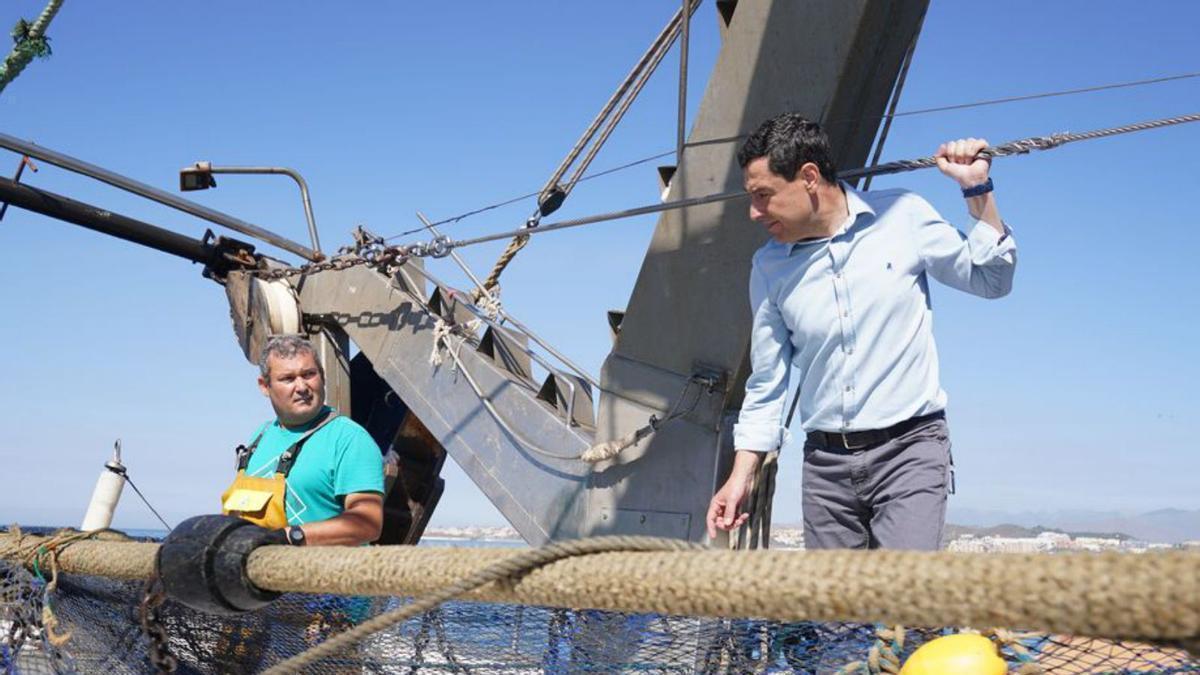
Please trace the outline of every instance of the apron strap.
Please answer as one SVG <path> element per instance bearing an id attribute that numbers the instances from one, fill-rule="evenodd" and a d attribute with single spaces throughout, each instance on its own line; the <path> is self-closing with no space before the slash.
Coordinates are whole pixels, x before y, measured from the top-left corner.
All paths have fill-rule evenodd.
<path id="1" fill-rule="evenodd" d="M 319 430 L 338 416 L 331 408 L 325 415 L 314 427 L 309 430 L 289 448 L 282 453 L 276 466 L 275 473 L 286 477 L 290 472 L 302 449 L 305 442 L 310 438 Z"/>
<path id="2" fill-rule="evenodd" d="M 261 430 L 248 447 L 244 445 L 239 444 L 235 450 L 237 459 L 236 464 L 237 471 L 244 471 L 247 467 L 251 456 L 256 448 L 269 425 L 265 423 Z"/>

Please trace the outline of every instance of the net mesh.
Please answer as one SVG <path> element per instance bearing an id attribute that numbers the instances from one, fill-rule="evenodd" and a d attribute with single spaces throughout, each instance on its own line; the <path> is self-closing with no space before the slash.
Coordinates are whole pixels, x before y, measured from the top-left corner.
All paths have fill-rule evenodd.
<path id="1" fill-rule="evenodd" d="M 833 673 L 856 661 L 865 661 L 880 637 L 875 626 L 838 623 L 785 623 L 562 609 L 474 602 L 453 602 L 374 635 L 350 651 L 311 666 L 306 673 L 570 673 L 623 672 L 684 673 Z M 0 561 L 0 673 L 155 673 L 137 617 L 143 584 L 87 576 L 61 575 L 50 602 L 61 633 L 70 631 L 70 639 L 59 648 L 49 641 L 41 613 L 47 599 L 44 580 L 15 565 Z M 404 604 L 408 599 L 286 594 L 264 609 L 236 617 L 218 617 L 196 612 L 169 600 L 161 609 L 161 620 L 181 673 L 248 673 L 261 671 L 356 623 Z M 1115 672 L 1200 673 L 1200 662 L 1182 650 L 1136 643 L 1063 636 L 1025 636 L 1019 642 L 1046 673 Z M 901 659 L 929 640 L 955 631 L 947 629 L 908 629 Z M 1022 650 L 1003 650 L 1015 668 Z"/>

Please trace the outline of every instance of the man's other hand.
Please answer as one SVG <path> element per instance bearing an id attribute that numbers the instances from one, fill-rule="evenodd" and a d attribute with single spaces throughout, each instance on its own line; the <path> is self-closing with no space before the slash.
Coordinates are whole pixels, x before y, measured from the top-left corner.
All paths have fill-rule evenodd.
<path id="1" fill-rule="evenodd" d="M 987 140 L 983 139 L 968 138 L 942 143 L 935 154 L 938 168 L 944 174 L 957 182 L 963 189 L 977 186 L 987 181 L 991 161 L 977 155 L 988 146 Z"/>
<path id="2" fill-rule="evenodd" d="M 738 450 L 729 478 L 711 499 L 706 518 L 708 537 L 714 540 L 718 529 L 728 531 L 741 526 L 749 517 L 748 513 L 739 513 L 740 507 L 750 491 L 753 480 L 761 460 L 762 453 L 752 451 Z"/>

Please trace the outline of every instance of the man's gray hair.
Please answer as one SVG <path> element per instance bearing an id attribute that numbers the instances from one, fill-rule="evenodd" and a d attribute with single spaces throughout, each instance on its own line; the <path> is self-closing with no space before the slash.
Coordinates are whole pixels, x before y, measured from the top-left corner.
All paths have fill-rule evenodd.
<path id="1" fill-rule="evenodd" d="M 269 380 L 269 371 L 268 362 L 271 355 L 281 359 L 289 359 L 301 354 L 311 354 L 323 379 L 324 371 L 319 359 L 315 348 L 310 341 L 299 335 L 290 334 L 271 336 L 267 341 L 262 350 L 259 362 L 260 373 L 264 380 Z"/>

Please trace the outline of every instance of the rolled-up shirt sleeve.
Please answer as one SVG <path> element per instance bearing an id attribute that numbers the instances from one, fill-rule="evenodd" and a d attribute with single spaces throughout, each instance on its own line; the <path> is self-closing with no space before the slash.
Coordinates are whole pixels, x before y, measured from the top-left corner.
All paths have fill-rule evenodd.
<path id="1" fill-rule="evenodd" d="M 783 425 L 783 414 L 786 400 L 793 350 L 790 334 L 775 300 L 771 298 L 767 282 L 757 265 L 753 265 L 750 277 L 750 303 L 753 314 L 751 341 L 751 374 L 747 380 L 745 396 L 738 420 L 734 427 L 734 449 L 765 452 L 777 450 L 787 441 L 787 431 Z"/>
<path id="2" fill-rule="evenodd" d="M 966 236 L 943 219 L 931 205 L 919 196 L 910 194 L 905 197 L 914 201 L 913 208 L 916 243 L 921 261 L 928 274 L 945 285 L 985 298 L 997 298 L 1005 296 L 1011 291 L 1016 265 L 1016 244 L 1010 228 L 1005 223 L 1003 234 L 986 222 L 976 220 Z"/>

